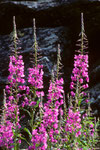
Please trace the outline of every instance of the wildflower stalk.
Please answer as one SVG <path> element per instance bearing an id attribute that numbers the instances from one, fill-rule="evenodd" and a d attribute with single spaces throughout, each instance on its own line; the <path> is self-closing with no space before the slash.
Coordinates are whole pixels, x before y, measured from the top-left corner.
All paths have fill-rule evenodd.
<path id="1" fill-rule="evenodd" d="M 17 101 L 18 88 L 17 90 L 18 86 L 19 85 L 15 84 L 15 105 L 16 103 L 15 114 L 16 118 L 15 119 L 15 128 L 16 126 L 15 132 L 14 141 L 15 147 L 14 145 L 14 150 L 18 150 L 19 148 L 19 144 L 17 140 L 18 134 L 18 129 L 17 125 L 18 119 L 18 112 L 17 114 L 18 110 L 18 106 L 17 108 L 18 104 L 18 99 Z M 14 29 L 13 34 L 14 39 L 13 43 L 14 41 L 14 47 L 15 57 L 17 60 L 18 55 L 17 57 L 17 41 L 18 37 L 17 39 L 17 33 L 15 19 L 15 15 L 13 18 L 13 25 Z M 16 73 L 16 77 L 17 79 L 17 75 Z"/>
<path id="2" fill-rule="evenodd" d="M 2 110 L 3 108 L 2 113 L 2 117 L 0 119 L 0 148 L 2 148 L 4 150 L 9 150 L 10 147 L 13 142 L 13 138 L 14 136 L 12 130 L 13 125 L 9 119 L 7 117 L 6 113 L 7 107 L 6 98 L 6 94 L 5 89 L 3 90 L 4 92 L 3 106 Z"/>
<path id="3" fill-rule="evenodd" d="M 35 56 L 35 65 L 37 68 L 37 44 L 36 33 L 36 29 L 35 18 L 33 19 L 33 23 L 34 35 L 34 44 Z"/>
<path id="4" fill-rule="evenodd" d="M 57 74 L 56 78 L 57 80 L 59 76 L 60 66 L 61 57 L 60 54 L 60 44 L 58 44 L 58 48 L 57 59 Z"/>
<path id="5" fill-rule="evenodd" d="M 5 124 L 6 118 L 6 113 L 5 109 L 6 101 L 6 97 L 5 88 L 3 91 L 4 95 L 3 104 L 3 112 L 2 119 L 2 123 Z"/>
<path id="6" fill-rule="evenodd" d="M 84 26 L 83 13 L 81 13 L 81 54 L 83 54 L 83 49 L 84 41 L 83 43 L 84 37 Z"/>
<path id="7" fill-rule="evenodd" d="M 43 117 L 44 124 L 46 127 L 48 132 L 49 138 L 47 144 L 48 142 L 48 147 L 49 149 L 53 148 L 57 147 L 55 148 L 60 148 L 61 146 L 61 139 L 60 141 L 61 136 L 61 132 L 62 118 L 63 114 L 62 105 L 64 103 L 63 100 L 64 91 L 63 90 L 63 80 L 64 79 L 60 78 L 60 72 L 61 66 L 60 68 L 61 63 L 60 60 L 61 62 L 60 51 L 60 45 L 58 45 L 57 59 L 56 76 L 55 78 L 54 70 L 52 69 L 51 79 L 49 88 L 48 93 L 48 100 L 46 104 L 44 106 L 44 111 L 45 113 Z M 47 113 L 50 112 L 50 114 Z M 52 136 L 51 134 L 52 132 Z M 49 115 L 46 115 L 47 114 Z"/>
<path id="8" fill-rule="evenodd" d="M 81 102 L 84 97 L 86 100 L 87 94 L 83 91 L 88 88 L 88 84 L 87 83 L 89 82 L 88 71 L 88 56 L 85 51 L 86 48 L 87 50 L 87 45 L 88 43 L 87 38 L 85 34 L 84 26 L 83 13 L 81 13 L 81 31 L 80 36 L 81 36 L 79 40 L 77 41 L 80 43 L 76 44 L 76 45 L 80 47 L 78 51 L 76 51 L 80 54 L 75 55 L 74 58 L 75 59 L 74 62 L 74 67 L 72 73 L 73 73 L 71 77 L 72 81 L 70 85 L 70 89 L 73 91 L 71 91 L 71 95 L 75 100 L 74 106 L 76 110 L 77 108 L 80 109 Z M 87 99 L 86 101 L 88 101 Z"/>
<path id="9" fill-rule="evenodd" d="M 63 93 L 63 99 L 62 100 L 63 100 L 63 106 L 64 106 L 63 116 L 62 116 L 62 114 L 59 112 L 59 122 L 58 122 L 59 138 L 58 138 L 57 148 L 59 148 L 60 150 L 62 142 L 60 138 L 61 138 L 61 132 L 62 132 L 61 127 L 63 122 L 63 116 L 64 116 L 64 119 L 66 117 L 66 111 L 68 110 L 66 109 L 65 93 Z M 60 44 L 58 44 L 58 52 L 57 52 L 57 76 L 56 76 L 56 80 L 59 80 L 60 76 L 61 75 L 60 70 L 62 68 L 62 63 L 61 63 L 61 50 L 60 50 Z M 61 108 L 59 108 L 59 111 L 61 109 L 62 110 L 62 105 Z M 63 81 L 64 82 L 64 81 Z M 64 84 L 64 83 L 63 83 Z"/>
<path id="10" fill-rule="evenodd" d="M 91 110 L 90 103 L 89 101 L 88 106 L 87 113 L 88 117 L 91 117 Z M 90 96 L 88 92 L 88 99 L 90 99 Z"/>
<path id="11" fill-rule="evenodd" d="M 65 92 L 63 96 L 64 104 L 64 119 L 66 119 L 67 113 L 66 101 L 65 96 Z M 69 100 L 69 95 L 67 95 L 67 96 Z"/>
<path id="12" fill-rule="evenodd" d="M 77 86 L 76 84 L 76 89 L 75 102 L 75 111 L 77 108 L 77 106 L 79 110 L 80 108 L 80 104 L 78 102 L 80 98 L 80 91 L 81 93 L 80 88 L 81 87 L 79 82 L 79 78 L 77 76 L 77 84 L 76 82 Z"/>
<path id="13" fill-rule="evenodd" d="M 20 132 L 19 131 L 20 126 L 19 121 L 19 108 L 18 101 L 19 103 L 19 98 L 21 95 L 19 91 L 20 84 L 22 86 L 23 83 L 25 82 L 23 78 L 24 76 L 24 69 L 22 57 L 21 55 L 18 56 L 17 48 L 18 40 L 16 28 L 15 17 L 13 17 L 13 29 L 14 27 L 13 34 L 13 45 L 12 49 L 14 52 L 13 56 L 10 56 L 9 70 L 9 74 L 8 79 L 9 83 L 6 87 L 7 95 L 8 97 L 6 112 L 7 117 L 10 119 L 13 124 L 12 130 L 14 135 L 14 145 L 13 143 L 14 147 L 14 150 L 18 150 L 19 149 L 19 145 L 20 141 L 18 135 L 19 137 Z"/>
<path id="14" fill-rule="evenodd" d="M 38 60 L 38 54 L 36 34 L 36 30 L 35 19 L 33 19 L 34 41 L 34 52 L 33 57 L 34 61 L 32 65 L 33 65 L 32 67 L 28 69 L 29 72 L 28 77 L 29 91 L 25 98 L 26 99 L 26 103 L 24 100 L 24 105 L 28 107 L 29 108 L 30 120 L 31 135 L 30 138 L 31 142 L 33 141 L 34 133 L 34 128 L 38 128 L 39 127 L 37 126 L 41 124 L 42 114 L 41 107 L 42 102 L 41 100 L 43 95 L 44 97 L 44 92 L 42 91 L 43 85 L 43 65 L 41 65 L 39 64 L 37 58 Z M 37 120 L 37 115 L 39 115 L 38 118 Z M 39 109 L 38 111 L 37 113 L 37 109 Z M 39 117 L 40 115 L 40 119 Z M 32 134 L 33 132 L 33 136 Z"/>
<path id="15" fill-rule="evenodd" d="M 33 23 L 34 37 L 34 52 L 35 50 L 34 56 L 35 62 L 34 67 L 35 65 L 36 69 L 38 69 L 37 56 L 38 55 L 37 52 L 37 42 L 36 33 L 36 29 L 35 18 L 33 19 Z M 34 111 L 35 111 L 34 107 L 31 107 L 31 128 L 33 132 L 33 128 L 34 116 Z M 35 100 L 37 96 L 36 95 L 36 88 L 34 88 L 34 100 Z"/>
<path id="16" fill-rule="evenodd" d="M 40 118 L 40 120 L 42 120 L 43 114 L 43 104 L 42 95 L 40 98 L 40 103 L 39 106 L 40 104 L 39 108 Z"/>
<path id="17" fill-rule="evenodd" d="M 17 38 L 18 40 L 17 33 L 15 20 L 15 16 L 13 16 L 13 25 L 14 29 L 13 32 L 13 36 L 14 48 L 15 57 L 17 58 Z"/>

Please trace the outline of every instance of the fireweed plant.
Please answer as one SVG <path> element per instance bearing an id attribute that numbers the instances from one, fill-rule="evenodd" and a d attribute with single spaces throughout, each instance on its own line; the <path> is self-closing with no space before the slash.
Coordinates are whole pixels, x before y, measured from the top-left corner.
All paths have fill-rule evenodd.
<path id="1" fill-rule="evenodd" d="M 47 96 L 47 100 L 44 104 L 43 99 L 44 94 L 43 89 L 43 65 L 40 64 L 38 60 L 38 46 L 36 36 L 36 30 L 35 19 L 33 19 L 34 36 L 33 52 L 34 50 L 32 66 L 28 70 L 28 75 L 25 79 L 24 70 L 24 64 L 22 55 L 19 54 L 18 40 L 15 21 L 15 16 L 13 19 L 14 30 L 13 35 L 13 41 L 12 48 L 13 52 L 10 57 L 8 83 L 5 88 L 4 93 L 4 103 L 2 109 L 2 114 L 0 117 L 0 148 L 4 150 L 17 150 L 21 149 L 21 142 L 23 141 L 27 142 L 27 149 L 32 150 L 67 150 L 90 150 L 95 149 L 95 146 L 98 140 L 97 137 L 97 128 L 98 122 L 91 116 L 91 112 L 89 100 L 89 93 L 87 92 L 89 80 L 88 71 L 88 53 L 86 52 L 88 40 L 85 34 L 83 16 L 83 12 L 81 15 L 81 30 L 80 39 L 78 40 L 78 44 L 79 48 L 74 57 L 74 67 L 72 71 L 70 87 L 71 92 L 69 98 L 70 104 L 67 108 L 66 105 L 65 96 L 63 87 L 64 81 L 60 74 L 61 72 L 60 68 L 61 62 L 60 45 L 58 45 L 57 61 L 56 74 L 53 69 L 52 74 L 51 78 Z M 24 122 L 24 117 L 20 118 L 20 112 L 22 111 L 28 114 L 28 122 L 25 128 L 20 122 Z M 22 131 L 26 132 L 28 134 L 28 138 L 25 138 Z M 81 105 L 83 102 L 88 105 L 88 109 Z"/>
<path id="2" fill-rule="evenodd" d="M 71 81 L 70 87 L 71 91 L 71 95 L 74 101 L 75 98 L 75 110 L 78 107 L 80 107 L 81 101 L 82 100 L 84 100 L 87 104 L 88 102 L 88 93 L 84 91 L 89 87 L 88 82 L 89 84 L 88 68 L 89 67 L 88 64 L 88 53 L 86 51 L 88 44 L 87 37 L 85 33 L 84 27 L 83 14 L 81 14 L 81 28 L 80 39 L 78 41 L 77 46 L 79 46 L 79 49 L 75 52 L 78 54 L 75 54 L 74 59 L 74 66 L 71 77 L 72 83 Z"/>

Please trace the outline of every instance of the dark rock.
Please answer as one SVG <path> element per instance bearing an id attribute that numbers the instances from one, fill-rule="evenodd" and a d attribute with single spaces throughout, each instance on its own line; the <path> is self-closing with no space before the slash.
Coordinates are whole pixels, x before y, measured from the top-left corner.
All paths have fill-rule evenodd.
<path id="1" fill-rule="evenodd" d="M 99 17 L 97 20 L 97 13 L 95 16 L 95 12 L 99 9 L 99 2 L 89 3 L 89 2 L 84 4 L 79 3 L 75 3 L 71 4 L 67 2 L 69 1 L 64 1 L 58 2 L 54 0 L 46 2 L 18 2 L 14 1 L 10 2 L 9 1 L 1 3 L 0 6 L 0 20 L 1 24 L 0 25 L 0 33 L 5 34 L 10 33 L 12 30 L 12 18 L 15 14 L 16 18 L 17 26 L 19 28 L 28 27 L 32 26 L 32 19 L 35 18 L 36 18 L 38 28 L 39 27 L 48 27 L 64 26 L 68 26 L 71 28 L 75 29 L 74 32 L 77 31 L 81 31 L 79 30 L 80 24 L 80 14 L 81 12 L 85 12 L 86 16 L 85 14 L 87 21 L 86 23 L 90 22 L 89 18 L 91 18 L 92 28 L 88 28 L 92 30 L 93 30 L 94 27 L 92 26 L 96 25 L 97 26 L 100 21 L 99 22 Z M 92 20 L 93 22 L 95 17 L 95 21 L 93 25 Z M 74 36 L 74 33 L 73 34 Z"/>
<path id="2" fill-rule="evenodd" d="M 92 103 L 96 100 L 92 97 L 91 99 L 90 99 L 91 104 Z"/>
<path id="3" fill-rule="evenodd" d="M 67 0 L 72 3 L 74 2 L 78 2 L 83 3 L 89 2 L 100 1 L 98 0 Z"/>
<path id="4" fill-rule="evenodd" d="M 95 115 L 100 117 L 100 84 L 98 84 L 94 86 L 89 90 L 91 99 L 90 100 L 92 110 L 94 114 Z"/>
<path id="5" fill-rule="evenodd" d="M 100 96 L 99 94 L 97 98 L 99 103 L 100 103 Z"/>
<path id="6" fill-rule="evenodd" d="M 63 27 L 57 27 L 55 28 L 37 28 L 37 39 L 39 47 L 39 48 L 38 52 L 41 53 L 42 59 L 41 57 L 40 61 L 44 66 L 44 72 L 45 72 L 44 76 L 50 78 L 51 76 L 51 71 L 53 67 L 54 64 L 56 64 L 57 53 L 57 49 L 58 43 L 62 43 L 61 46 L 62 48 L 64 44 L 64 42 L 67 43 L 65 36 L 66 33 L 66 36 L 68 32 L 67 28 Z M 1 69 L 0 76 L 0 87 L 1 93 L 4 86 L 2 88 L 1 84 L 5 85 L 7 81 L 8 72 L 9 58 L 10 53 L 11 55 L 11 51 L 9 47 L 9 46 L 11 43 L 11 36 L 7 35 L 0 35 L 0 50 L 1 54 L 0 61 L 0 71 Z M 26 28 L 18 31 L 18 36 L 20 41 L 20 45 L 22 48 L 20 51 L 20 52 L 23 56 L 25 64 L 25 72 L 27 72 L 27 68 L 29 68 L 31 64 L 30 61 L 30 57 L 33 57 L 29 54 L 33 51 L 33 48 L 32 48 L 34 40 L 33 39 L 33 33 L 32 28 Z"/>
<path id="7" fill-rule="evenodd" d="M 96 99 L 100 94 L 100 83 L 99 83 L 95 85 L 91 88 L 90 87 L 89 93 L 90 91 L 90 97 L 94 97 Z"/>
<path id="8" fill-rule="evenodd" d="M 40 60 L 44 65 L 45 71 L 46 71 L 45 74 L 47 76 L 51 75 L 51 70 L 53 66 L 56 61 L 57 47 L 58 43 L 62 43 L 62 47 L 64 43 L 65 40 L 67 44 L 67 42 L 64 36 L 65 36 L 65 29 L 67 32 L 66 31 L 66 35 L 68 31 L 65 27 L 57 27 L 55 28 L 38 28 L 37 31 L 37 39 L 39 47 L 39 48 L 38 52 L 41 53 L 42 57 Z M 32 47 L 34 40 L 33 42 L 33 37 L 32 28 L 28 28 L 20 30 L 20 34 L 24 36 L 20 37 L 20 40 L 22 44 L 22 49 L 21 53 L 26 56 L 25 59 L 26 64 L 27 64 L 26 59 L 27 61 L 28 54 L 32 52 L 33 51 Z"/>
<path id="9" fill-rule="evenodd" d="M 93 113 L 95 117 L 96 115 L 98 117 L 99 112 L 96 108 Z"/>
<path id="10" fill-rule="evenodd" d="M 98 65 L 96 62 L 94 66 L 96 67 L 92 67 L 91 70 L 92 70 L 90 74 L 90 77 L 93 85 L 98 84 L 96 83 L 100 82 L 100 64 L 99 66 L 100 62 L 99 61 Z"/>

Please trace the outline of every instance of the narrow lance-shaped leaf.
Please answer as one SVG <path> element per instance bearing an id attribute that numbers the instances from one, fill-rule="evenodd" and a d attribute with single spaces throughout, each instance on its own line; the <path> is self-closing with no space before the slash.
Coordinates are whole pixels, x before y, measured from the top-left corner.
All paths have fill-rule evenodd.
<path id="1" fill-rule="evenodd" d="M 28 134 L 31 140 L 32 136 L 32 135 L 28 128 L 24 128 L 24 132 L 25 130 Z"/>

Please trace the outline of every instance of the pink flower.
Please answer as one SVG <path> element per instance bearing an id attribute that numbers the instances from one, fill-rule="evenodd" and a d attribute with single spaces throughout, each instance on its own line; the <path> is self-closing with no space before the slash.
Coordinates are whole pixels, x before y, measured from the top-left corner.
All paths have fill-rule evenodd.
<path id="1" fill-rule="evenodd" d="M 28 81 L 33 87 L 37 89 L 38 87 L 38 89 L 42 89 L 43 87 L 43 72 L 42 67 L 41 69 L 39 64 L 37 67 L 32 66 L 34 67 L 33 68 L 29 68 L 29 72 Z"/>
<path id="2" fill-rule="evenodd" d="M 90 101 L 87 99 L 84 101 L 87 103 Z"/>
<path id="3" fill-rule="evenodd" d="M 90 124 L 90 128 L 93 128 L 93 124 Z"/>
<path id="4" fill-rule="evenodd" d="M 87 83 L 89 82 L 88 69 L 88 55 L 83 53 L 82 55 L 80 51 L 80 53 L 74 56 L 74 67 L 72 71 L 71 80 L 72 80 L 70 84 L 71 94 L 72 97 L 75 98 L 76 89 L 78 88 L 78 89 L 80 88 L 79 92 L 80 92 L 79 94 L 83 97 L 85 96 L 86 98 L 87 94 L 85 95 L 81 94 L 84 92 L 82 91 L 88 88 L 88 84 Z"/>
<path id="5" fill-rule="evenodd" d="M 81 134 L 79 130 L 81 127 L 81 120 L 80 116 L 81 118 L 80 113 L 79 111 L 74 112 L 73 109 L 70 108 L 68 112 L 68 116 L 66 121 L 65 130 L 67 135 L 67 132 L 72 133 L 72 132 L 76 132 L 76 136 L 80 135 Z"/>
<path id="6" fill-rule="evenodd" d="M 11 86 L 15 86 L 14 85 L 16 82 L 21 83 L 25 83 L 25 80 L 22 78 L 25 76 L 24 73 L 24 63 L 22 59 L 22 56 L 21 55 L 16 57 L 14 56 L 10 56 L 9 70 L 8 68 L 10 75 L 8 77 L 8 81 L 10 82 Z"/>
<path id="7" fill-rule="evenodd" d="M 31 106 L 35 106 L 37 104 L 35 103 L 37 102 L 33 101 L 28 105 Z"/>
<path id="8" fill-rule="evenodd" d="M 83 79 L 81 78 L 80 77 L 79 81 L 82 85 L 83 82 Z"/>
<path id="9" fill-rule="evenodd" d="M 53 144 L 57 142 L 55 135 L 58 134 L 59 131 L 57 130 L 58 128 L 58 117 L 59 115 L 63 115 L 63 111 L 62 108 L 60 108 L 63 103 L 63 94 L 64 92 L 62 84 L 63 84 L 63 80 L 62 78 L 59 80 L 55 80 L 54 82 L 50 81 L 50 84 L 48 92 L 48 100 L 44 105 L 43 123 L 46 130 L 47 129 L 49 128 L 50 130 L 48 133 L 48 134 L 50 138 L 49 137 L 49 142 L 51 142 Z"/>
<path id="10" fill-rule="evenodd" d="M 74 87 L 74 82 L 71 82 L 70 87 L 70 89 L 73 89 Z"/>
<path id="11" fill-rule="evenodd" d="M 15 141 L 13 141 L 14 139 L 13 140 L 14 136 L 12 129 L 13 127 L 13 125 L 10 121 L 6 121 L 6 124 L 2 124 L 2 126 L 0 123 L 0 147 L 3 147 L 9 149 L 11 144 Z"/>
<path id="12" fill-rule="evenodd" d="M 39 92 L 41 91 L 36 91 L 37 98 L 38 97 L 43 97 L 44 96 L 44 92 L 43 91 Z"/>
<path id="13" fill-rule="evenodd" d="M 78 131 L 75 136 L 78 137 L 80 134 L 81 136 L 81 131 Z"/>
<path id="14" fill-rule="evenodd" d="M 14 100 L 14 97 L 13 96 L 9 96 L 9 100 Z"/>
<path id="15" fill-rule="evenodd" d="M 71 92 L 71 96 L 74 97 L 75 95 L 75 94 L 72 90 Z"/>
<path id="16" fill-rule="evenodd" d="M 38 130 L 36 129 L 33 130 L 32 134 L 32 138 L 31 143 L 32 143 L 30 147 L 29 146 L 29 150 L 33 150 L 34 148 L 34 150 L 38 148 L 38 149 L 39 150 L 46 150 L 47 148 L 47 133 L 45 129 L 43 124 L 41 122 L 41 125 Z M 38 147 L 37 146 L 38 144 Z"/>
<path id="17" fill-rule="evenodd" d="M 58 128 L 58 124 L 56 123 L 52 126 L 56 129 Z"/>

